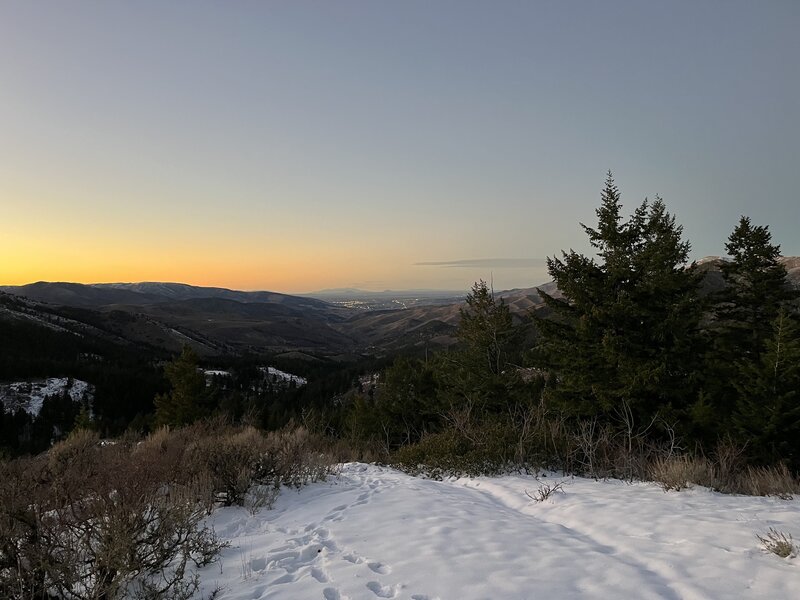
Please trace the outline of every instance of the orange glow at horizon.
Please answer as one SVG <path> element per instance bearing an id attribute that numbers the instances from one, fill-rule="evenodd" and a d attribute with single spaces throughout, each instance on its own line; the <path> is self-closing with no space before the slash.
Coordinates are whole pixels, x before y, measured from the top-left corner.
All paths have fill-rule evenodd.
<path id="1" fill-rule="evenodd" d="M 193 285 L 248 290 L 267 290 L 283 292 L 304 292 L 334 287 L 344 287 L 353 282 L 382 276 L 382 261 L 374 257 L 369 260 L 346 251 L 338 251 L 323 247 L 284 250 L 275 248 L 260 251 L 245 247 L 220 249 L 220 243 L 211 248 L 199 248 L 192 244 L 178 243 L 168 248 L 114 246 L 97 240 L 45 239 L 7 237 L 0 242 L 0 285 L 22 285 L 39 281 L 61 281 L 79 283 L 135 282 L 148 281 L 178 282 Z"/>

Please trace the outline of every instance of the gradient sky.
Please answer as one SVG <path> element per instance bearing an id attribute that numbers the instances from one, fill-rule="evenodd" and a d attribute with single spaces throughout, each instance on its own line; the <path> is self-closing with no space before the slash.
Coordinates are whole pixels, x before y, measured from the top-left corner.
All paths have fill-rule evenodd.
<path id="1" fill-rule="evenodd" d="M 495 288 L 527 287 L 547 281 L 543 258 L 569 248 L 588 250 L 579 222 L 592 223 L 607 169 L 613 170 L 627 210 L 659 193 L 684 227 L 695 257 L 724 254 L 724 242 L 742 213 L 769 227 L 786 255 L 800 255 L 800 1 L 550 1 L 246 2 L 0 2 L 0 284 L 20 284 L 38 280 L 93 282 L 156 280 L 295 293 L 333 287 L 466 289 L 476 278 L 493 279 Z"/>

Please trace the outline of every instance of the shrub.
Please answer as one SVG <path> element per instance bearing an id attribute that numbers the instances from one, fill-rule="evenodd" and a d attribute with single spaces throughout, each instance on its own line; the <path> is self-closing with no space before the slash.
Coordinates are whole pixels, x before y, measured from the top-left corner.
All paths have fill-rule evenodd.
<path id="1" fill-rule="evenodd" d="M 124 446 L 98 446 L 89 434 L 80 433 L 59 444 L 48 454 L 33 458 L 16 460 L 2 465 L 0 494 L 0 598 L 118 598 L 127 593 L 136 597 L 182 599 L 190 597 L 197 589 L 197 581 L 185 575 L 188 565 L 204 565 L 213 560 L 223 545 L 202 522 L 206 512 L 191 498 L 192 492 L 185 484 L 165 483 L 165 469 L 154 468 L 155 464 L 132 460 L 132 453 Z"/>
<path id="2" fill-rule="evenodd" d="M 212 496 L 212 502 L 219 502 L 226 506 L 244 504 L 247 492 L 254 486 L 259 486 L 260 493 L 264 493 L 264 488 L 286 486 L 299 487 L 307 483 L 324 479 L 331 471 L 332 459 L 322 450 L 323 442 L 303 428 L 289 428 L 265 435 L 251 426 L 238 429 L 228 427 L 218 431 L 207 433 L 188 445 L 184 458 L 184 469 L 197 481 L 207 482 L 209 492 Z"/>
<path id="3" fill-rule="evenodd" d="M 308 483 L 323 480 L 331 472 L 332 466 L 336 462 L 330 453 L 328 442 L 317 436 L 313 435 L 304 427 L 287 428 L 267 434 L 266 440 L 267 450 L 267 459 L 273 470 L 274 476 L 280 484 L 297 488 Z"/>
<path id="4" fill-rule="evenodd" d="M 391 461 L 394 466 L 411 474 L 425 474 L 434 478 L 467 476 L 490 475 L 499 473 L 513 466 L 514 448 L 514 431 L 498 422 L 477 427 L 471 427 L 468 432 L 450 428 L 438 433 L 425 435 L 418 444 L 403 447 L 393 454 Z"/>
<path id="5" fill-rule="evenodd" d="M 761 542 L 764 549 L 782 558 L 786 558 L 795 554 L 796 550 L 791 535 L 781 532 L 770 527 L 769 531 L 763 536 L 757 534 L 756 537 Z"/>
<path id="6" fill-rule="evenodd" d="M 208 482 L 208 490 L 212 495 L 213 501 L 218 501 L 227 506 L 243 503 L 245 494 L 252 484 L 266 482 L 269 478 L 270 467 L 263 458 L 266 452 L 266 446 L 263 436 L 251 427 L 237 433 L 227 431 L 202 437 L 190 444 L 185 453 L 184 467 L 195 479 Z"/>
<path id="7" fill-rule="evenodd" d="M 301 428 L 266 435 L 250 427 L 236 428 L 214 421 L 172 431 L 163 427 L 139 442 L 131 439 L 101 445 L 95 433 L 79 430 L 45 454 L 0 463 L 0 598 L 24 600 L 58 598 L 115 600 L 122 597 L 185 600 L 197 591 L 198 579 L 191 575 L 192 566 L 202 566 L 214 560 L 223 545 L 203 521 L 214 504 L 247 504 L 252 511 L 272 503 L 281 484 L 297 486 L 326 477 L 331 469 L 324 442 Z"/>
<path id="8" fill-rule="evenodd" d="M 546 500 L 556 493 L 565 493 L 563 489 L 563 481 L 550 484 L 548 483 L 540 483 L 539 488 L 532 494 L 526 490 L 525 493 L 529 498 L 535 502 L 542 502 Z"/>

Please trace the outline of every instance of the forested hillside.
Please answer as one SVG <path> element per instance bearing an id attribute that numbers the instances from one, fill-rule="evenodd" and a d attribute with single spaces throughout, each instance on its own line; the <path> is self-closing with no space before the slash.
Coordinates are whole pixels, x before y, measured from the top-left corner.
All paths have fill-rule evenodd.
<path id="1" fill-rule="evenodd" d="M 564 252 L 546 261 L 553 282 L 530 293 L 495 294 L 483 280 L 475 283 L 462 308 L 433 307 L 430 320 L 416 307 L 408 311 L 364 313 L 356 320 L 358 328 L 392 330 L 397 342 L 392 352 L 386 344 L 362 355 L 244 352 L 220 348 L 215 355 L 201 355 L 187 344 L 181 354 L 124 337 L 109 313 L 50 307 L 3 295 L 1 379 L 7 381 L 70 376 L 95 387 L 90 426 L 109 436 L 131 428 L 144 432 L 161 424 L 182 425 L 217 414 L 270 429 L 301 421 L 322 434 L 346 439 L 366 454 L 422 464 L 444 461 L 455 469 L 480 464 L 484 469 L 538 461 L 579 471 L 604 463 L 610 472 L 638 470 L 637 461 L 686 450 L 714 457 L 721 447 L 735 448 L 737 457 L 746 463 L 800 467 L 800 333 L 797 287 L 790 284 L 788 268 L 797 267 L 783 258 L 767 227 L 742 217 L 724 244 L 728 259 L 689 263 L 690 243 L 663 200 L 644 201 L 626 217 L 617 186 L 609 174 L 593 226 L 581 225 L 594 254 Z M 3 413 L 3 445 L 13 453 L 41 450 L 72 427 L 82 407 L 75 405 L 41 413 L 60 416 L 57 423 L 35 423 L 36 418 L 19 410 Z M 262 375 L 267 363 L 308 379 L 305 386 L 275 386 Z M 166 287 L 181 298 L 155 302 L 153 310 L 170 313 L 178 303 L 197 303 L 198 288 Z M 146 287 L 108 286 L 99 293 L 164 294 L 163 288 L 149 283 Z M 249 313 L 262 311 L 261 297 L 252 294 L 244 305 Z M 201 369 L 226 369 L 227 378 L 204 378 Z M 430 336 L 446 336 L 450 341 L 438 347 Z M 309 300 L 316 315 L 327 305 Z M 212 302 L 238 304 L 240 299 L 220 298 Z M 370 340 L 367 330 L 355 336 Z"/>
<path id="2" fill-rule="evenodd" d="M 663 200 L 645 201 L 625 218 L 620 193 L 609 173 L 594 226 L 582 225 L 595 256 L 569 251 L 547 260 L 556 288 L 537 290 L 545 308 L 532 313 L 533 323 L 514 324 L 504 299 L 495 297 L 484 282 L 477 282 L 461 312 L 457 348 L 426 359 L 398 360 L 385 374 L 374 399 L 357 399 L 341 426 L 345 434 L 383 446 L 388 453 L 398 449 L 409 464 L 456 458 L 464 464 L 502 464 L 544 460 L 579 470 L 595 470 L 601 461 L 609 472 L 633 472 L 641 468 L 640 461 L 681 451 L 695 451 L 712 458 L 726 448 L 740 460 L 761 464 L 789 463 L 795 470 L 800 467 L 800 338 L 797 290 L 788 282 L 786 266 L 767 226 L 757 225 L 743 216 L 724 245 L 730 259 L 721 262 L 720 283 L 708 286 L 708 266 L 689 263 L 690 244 Z M 473 453 L 475 461 L 462 460 Z"/>

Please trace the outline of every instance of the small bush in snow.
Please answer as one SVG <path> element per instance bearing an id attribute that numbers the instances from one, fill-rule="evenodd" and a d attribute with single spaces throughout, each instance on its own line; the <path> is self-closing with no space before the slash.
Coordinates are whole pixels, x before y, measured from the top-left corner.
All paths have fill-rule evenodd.
<path id="1" fill-rule="evenodd" d="M 563 486 L 563 482 L 552 483 L 554 484 L 541 483 L 537 491 L 532 494 L 526 491 L 525 494 L 532 500 L 536 502 L 542 502 L 551 497 L 555 493 L 564 493 Z"/>
<path id="2" fill-rule="evenodd" d="M 796 552 L 791 534 L 786 534 L 771 527 L 764 536 L 756 535 L 765 550 L 774 554 L 782 558 L 793 556 Z"/>

